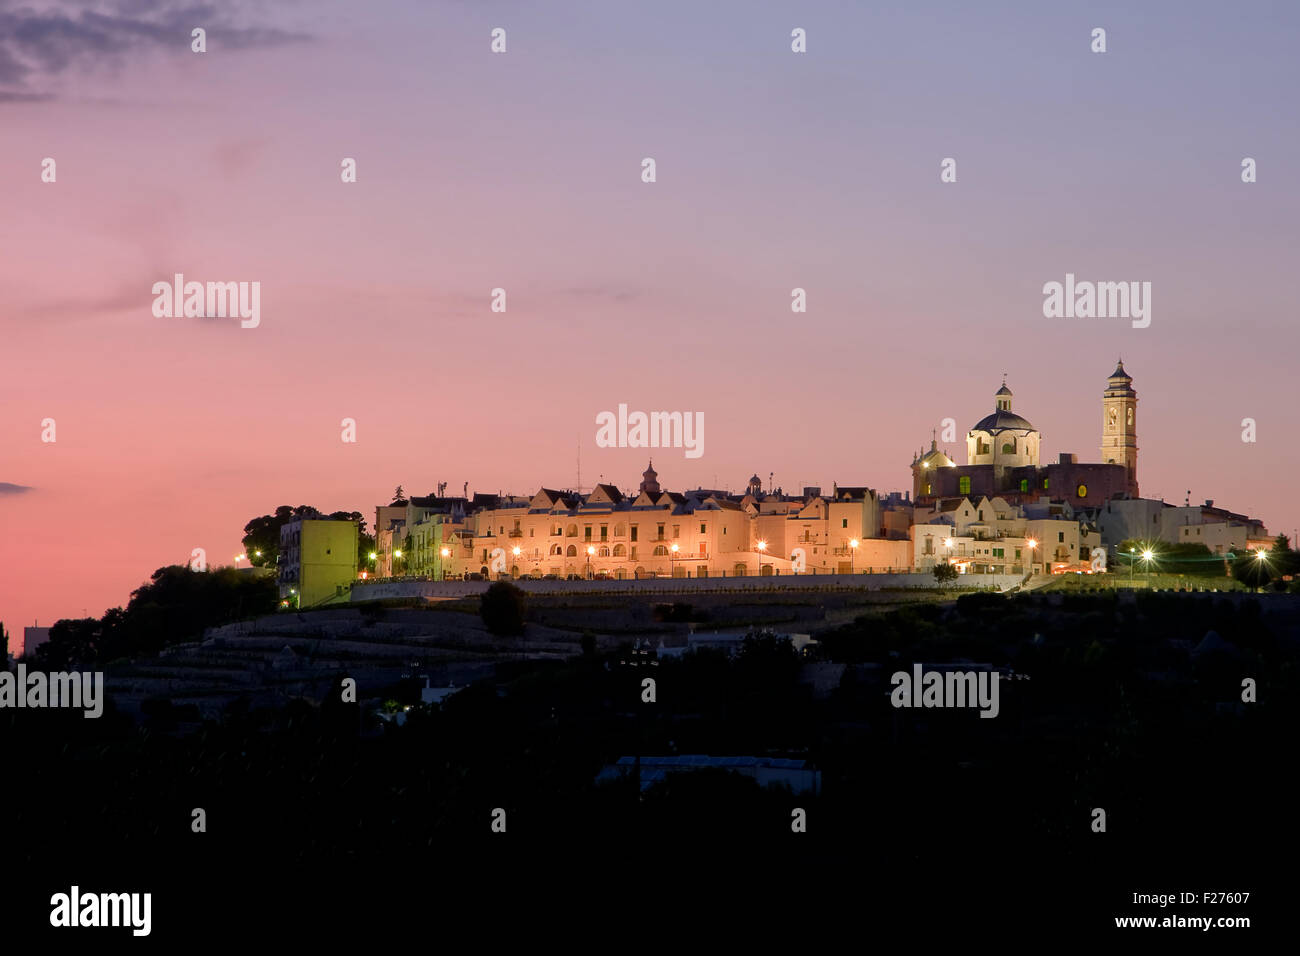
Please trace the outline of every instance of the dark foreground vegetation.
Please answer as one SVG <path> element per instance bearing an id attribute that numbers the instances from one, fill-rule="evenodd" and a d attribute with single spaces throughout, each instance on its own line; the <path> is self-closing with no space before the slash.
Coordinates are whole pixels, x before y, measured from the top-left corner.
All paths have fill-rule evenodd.
<path id="1" fill-rule="evenodd" d="M 921 605 L 863 618 L 824 637 L 809 660 L 781 641 L 755 636 L 734 659 L 710 651 L 660 662 L 626 648 L 600 655 L 592 642 L 564 663 L 512 662 L 436 707 L 413 707 L 404 726 L 382 725 L 335 687 L 321 702 L 301 700 L 273 713 L 232 706 L 224 719 L 182 736 L 156 717 L 138 723 L 110 709 L 97 721 L 69 712 L 0 710 L 0 745 L 6 769 L 7 866 L 60 881 L 130 871 L 165 894 L 190 886 L 247 886 L 294 894 L 332 886 L 337 893 L 492 892 L 518 879 L 538 894 L 626 886 L 685 887 L 709 872 L 730 880 L 765 878 L 805 901 L 861 888 L 864 907 L 888 900 L 943 909 L 966 899 L 997 903 L 1009 919 L 1057 911 L 1104 919 L 1135 890 L 1255 886 L 1265 902 L 1269 858 L 1293 856 L 1297 837 L 1293 785 L 1298 710 L 1297 621 L 1288 596 L 1220 597 L 1178 594 L 1023 596 L 973 594 L 948 607 Z M 636 753 L 794 757 L 821 769 L 821 795 L 766 790 L 721 770 L 674 776 L 640 794 L 630 782 L 596 785 L 602 766 Z M 1003 673 L 997 719 L 980 719 L 976 710 L 899 710 L 890 705 L 890 675 L 915 663 L 991 665 Z M 791 833 L 793 809 L 807 811 L 807 833 Z M 192 833 L 193 809 L 206 811 L 207 833 Z M 1106 810 L 1107 832 L 1092 832 L 1094 808 Z M 492 833 L 492 812 L 505 810 L 507 833 Z M 657 684 L 654 704 L 641 701 L 647 676 Z M 1254 681 L 1254 702 L 1242 701 L 1245 680 Z"/>

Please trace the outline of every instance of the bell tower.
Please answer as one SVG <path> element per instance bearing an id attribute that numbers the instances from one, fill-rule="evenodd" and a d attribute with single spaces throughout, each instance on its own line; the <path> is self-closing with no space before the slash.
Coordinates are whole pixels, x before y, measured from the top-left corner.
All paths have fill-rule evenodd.
<path id="1" fill-rule="evenodd" d="M 1137 396 L 1132 386 L 1132 379 L 1126 373 L 1121 359 L 1108 381 L 1103 396 L 1103 427 L 1101 449 L 1101 462 L 1109 464 L 1123 464 L 1127 470 L 1129 495 L 1138 498 L 1137 465 L 1136 412 Z"/>

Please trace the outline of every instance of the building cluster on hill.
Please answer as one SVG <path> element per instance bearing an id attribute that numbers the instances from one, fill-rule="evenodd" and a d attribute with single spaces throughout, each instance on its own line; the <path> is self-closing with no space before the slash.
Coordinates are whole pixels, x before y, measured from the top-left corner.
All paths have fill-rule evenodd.
<path id="1" fill-rule="evenodd" d="M 1041 432 L 1012 409 L 1013 394 L 1004 381 L 994 396 L 995 409 L 966 432 L 967 464 L 959 465 L 934 441 L 912 459 L 912 490 L 881 495 L 865 486 L 804 487 L 799 495 L 764 486 L 756 474 L 741 493 L 702 488 L 677 492 L 663 489 L 652 461 L 634 491 L 603 483 L 586 492 L 540 488 L 533 495 L 475 494 L 400 497 L 376 509 L 374 553 L 358 567 L 343 530 L 322 526 L 352 523 L 305 519 L 282 528 L 281 588 L 300 595 L 303 606 L 344 593 L 352 579 L 410 577 L 438 580 L 472 577 L 620 579 L 926 571 L 945 561 L 961 572 L 1025 574 L 1099 570 L 1116 544 L 1130 539 L 1173 544 L 1201 543 L 1217 555 L 1272 544 L 1261 521 L 1213 505 L 1179 506 L 1139 496 L 1136 392 L 1121 360 L 1103 390 L 1100 462 L 1084 463 L 1068 452 L 1046 466 L 1040 462 Z"/>

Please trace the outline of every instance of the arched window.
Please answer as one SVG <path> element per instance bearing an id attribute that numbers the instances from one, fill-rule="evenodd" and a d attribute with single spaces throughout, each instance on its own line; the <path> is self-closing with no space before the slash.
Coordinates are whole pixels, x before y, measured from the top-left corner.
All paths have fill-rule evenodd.
<path id="1" fill-rule="evenodd" d="M 622 544 L 616 544 L 613 549 L 613 556 L 618 557 L 622 557 L 626 555 L 626 547 Z"/>
<path id="2" fill-rule="evenodd" d="M 566 551 L 566 556 L 571 557 L 577 557 L 577 550 L 575 545 L 569 545 Z"/>
<path id="3" fill-rule="evenodd" d="M 1080 483 L 1076 490 L 1077 497 L 1082 498 L 1087 498 L 1088 490 L 1086 484 Z"/>
<path id="4" fill-rule="evenodd" d="M 572 524 L 568 526 L 567 535 L 569 537 L 576 537 L 578 533 L 578 529 L 576 524 Z"/>
<path id="5" fill-rule="evenodd" d="M 662 545 L 657 545 L 653 551 L 654 556 L 665 556 L 668 554 L 668 550 L 666 546 Z"/>
<path id="6" fill-rule="evenodd" d="M 602 546 L 598 548 L 597 557 L 610 557 L 610 549 L 606 546 Z"/>
<path id="7" fill-rule="evenodd" d="M 562 547 L 558 544 L 553 544 L 550 549 L 549 554 L 553 556 L 560 555 L 562 552 Z"/>

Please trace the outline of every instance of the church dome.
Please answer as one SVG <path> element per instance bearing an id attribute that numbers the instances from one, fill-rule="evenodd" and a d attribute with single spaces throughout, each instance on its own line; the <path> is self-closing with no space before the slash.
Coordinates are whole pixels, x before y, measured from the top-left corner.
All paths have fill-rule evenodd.
<path id="1" fill-rule="evenodd" d="M 999 409 L 977 422 L 970 431 L 983 431 L 992 434 L 1010 430 L 1032 431 L 1036 430 L 1032 424 L 1022 417 L 1008 410 Z"/>

